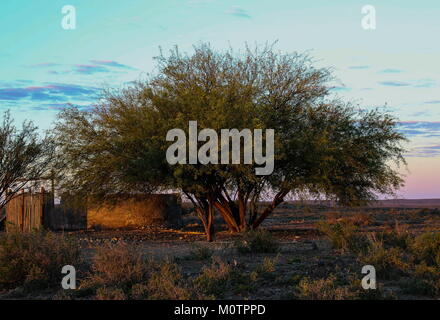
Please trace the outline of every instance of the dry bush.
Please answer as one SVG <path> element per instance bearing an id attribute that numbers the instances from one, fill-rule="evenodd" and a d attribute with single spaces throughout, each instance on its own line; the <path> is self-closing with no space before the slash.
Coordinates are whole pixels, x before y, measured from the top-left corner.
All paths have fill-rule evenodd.
<path id="1" fill-rule="evenodd" d="M 133 297 L 138 297 L 143 291 L 144 297 L 146 292 L 148 295 L 148 299 L 169 300 L 186 300 L 191 298 L 191 292 L 186 287 L 180 268 L 176 264 L 169 262 L 161 264 L 159 268 L 151 274 L 150 278 L 147 285 L 143 287 L 137 286 L 133 292 Z"/>
<path id="2" fill-rule="evenodd" d="M 217 257 L 214 257 L 212 262 L 210 266 L 204 266 L 201 273 L 194 281 L 196 288 L 207 295 L 222 296 L 228 288 L 228 283 L 232 276 L 233 270 L 231 266 Z"/>
<path id="3" fill-rule="evenodd" d="M 279 248 L 279 243 L 272 235 L 269 231 L 265 230 L 254 230 L 245 233 L 242 239 L 235 241 L 234 245 L 236 249 L 239 253 L 245 254 L 252 253 L 250 254 L 263 253 L 274 253 L 278 252 Z"/>
<path id="4" fill-rule="evenodd" d="M 212 249 L 208 248 L 208 247 L 195 244 L 192 248 L 190 253 L 187 259 L 194 260 L 199 260 L 203 261 L 204 260 L 210 260 L 213 254 L 214 253 Z"/>
<path id="5" fill-rule="evenodd" d="M 355 214 L 351 217 L 350 218 L 354 225 L 359 226 L 367 226 L 372 225 L 375 221 L 375 220 L 372 214 L 368 214 L 368 213 L 363 212 L 361 213 L 357 213 Z"/>
<path id="6" fill-rule="evenodd" d="M 392 279 L 409 274 L 410 268 L 409 259 L 403 250 L 397 247 L 386 248 L 383 242 L 373 234 L 369 238 L 370 243 L 368 249 L 365 253 L 361 253 L 358 257 L 358 260 L 365 265 L 372 265 L 375 267 L 378 277 L 384 279 Z"/>
<path id="7" fill-rule="evenodd" d="M 90 275 L 81 285 L 81 289 L 86 291 L 90 294 L 95 294 L 95 298 L 101 300 L 138 299 L 170 299 L 175 300 L 188 299 L 191 297 L 191 293 L 188 289 L 185 281 L 179 268 L 176 264 L 169 262 L 162 262 L 158 263 L 144 259 L 140 250 L 135 247 L 122 243 L 114 245 L 108 245 L 98 248 L 95 256 L 94 256 Z"/>
<path id="8" fill-rule="evenodd" d="M 403 293 L 407 294 L 427 296 L 432 297 L 437 297 L 440 293 L 440 281 L 438 280 L 418 278 L 417 276 L 413 278 L 405 278 L 399 281 L 399 286 L 402 290 Z"/>
<path id="9" fill-rule="evenodd" d="M 324 212 L 323 214 L 325 217 L 325 221 L 332 224 L 336 223 L 341 219 L 342 219 L 344 215 L 342 212 L 332 211 L 330 212 Z"/>
<path id="10" fill-rule="evenodd" d="M 376 233 L 375 236 L 378 240 L 382 242 L 384 246 L 388 248 L 397 247 L 405 250 L 409 247 L 412 240 L 411 234 L 409 232 L 406 227 L 401 226 L 396 222 L 393 228 L 390 230 L 385 231 Z"/>
<path id="11" fill-rule="evenodd" d="M 350 300 L 355 299 L 357 295 L 352 290 L 349 286 L 343 285 L 337 282 L 336 276 L 332 275 L 327 278 L 323 279 L 312 280 L 308 278 L 305 278 L 300 281 L 297 288 L 297 298 L 304 300 Z"/>
<path id="12" fill-rule="evenodd" d="M 321 232 L 325 234 L 329 239 L 335 249 L 339 249 L 345 252 L 350 251 L 357 253 L 360 252 L 365 251 L 367 247 L 367 242 L 365 237 L 359 232 L 359 228 L 350 221 L 344 220 L 334 223 L 330 223 L 322 221 L 317 223 L 317 229 Z"/>
<path id="13" fill-rule="evenodd" d="M 357 213 L 352 213 L 348 216 L 347 213 L 337 212 L 325 212 L 324 215 L 326 218 L 326 222 L 330 224 L 343 223 L 349 223 L 354 225 L 355 226 L 367 226 L 373 224 L 375 221 L 373 215 L 365 212 Z"/>
<path id="14" fill-rule="evenodd" d="M 120 288 L 125 292 L 129 291 L 133 284 L 139 283 L 148 279 L 148 273 L 150 269 L 150 264 L 144 260 L 143 256 L 140 250 L 124 243 L 110 244 L 97 248 L 95 256 L 93 258 L 91 269 L 91 273 L 87 279 L 81 283 L 81 289 L 90 289 L 95 290 L 101 287 L 115 287 Z"/>
<path id="15" fill-rule="evenodd" d="M 202 272 L 193 281 L 193 291 L 200 297 L 207 298 L 222 298 L 225 294 L 230 293 L 242 296 L 255 291 L 259 285 L 265 282 L 261 280 L 276 280 L 276 275 L 275 268 L 280 256 L 272 258 L 265 257 L 262 263 L 257 265 L 253 270 L 246 271 L 243 265 L 233 263 L 231 264 L 224 262 L 217 256 L 212 259 L 211 265 L 203 267 Z"/>
<path id="16" fill-rule="evenodd" d="M 435 265 L 440 267 L 440 233 L 425 233 L 415 238 L 411 246 L 412 251 L 417 259 L 425 262 L 429 265 Z"/>
<path id="17" fill-rule="evenodd" d="M 425 208 L 424 209 L 420 209 L 417 213 L 418 215 L 422 217 L 437 216 L 437 217 L 440 216 L 440 209 L 438 208 L 431 209 Z"/>
<path id="18" fill-rule="evenodd" d="M 46 288 L 57 285 L 60 285 L 62 277 L 61 271 L 63 266 L 68 265 L 72 265 L 78 268 L 82 263 L 80 256 L 80 250 L 78 242 L 65 236 L 47 232 L 35 232 L 30 234 L 16 233 L 10 233 L 0 236 L 0 288 L 4 288 L 8 289 L 23 285 L 27 288 L 32 289 Z"/>
<path id="19" fill-rule="evenodd" d="M 101 287 L 97 289 L 95 299 L 98 300 L 125 300 L 128 298 L 127 297 L 123 290 L 119 288 L 109 287 Z"/>

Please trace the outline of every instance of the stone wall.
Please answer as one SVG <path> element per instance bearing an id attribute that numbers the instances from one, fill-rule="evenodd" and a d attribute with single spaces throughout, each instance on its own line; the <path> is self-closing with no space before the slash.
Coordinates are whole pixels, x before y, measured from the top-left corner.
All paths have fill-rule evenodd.
<path id="1" fill-rule="evenodd" d="M 103 205 L 92 208 L 88 208 L 87 213 L 87 228 L 98 229 L 133 228 L 145 226 L 157 226 L 180 227 L 181 223 L 181 218 L 182 212 L 180 204 L 180 198 L 175 194 L 155 194 L 151 195 L 139 195 L 133 196 L 126 200 L 110 205 Z"/>

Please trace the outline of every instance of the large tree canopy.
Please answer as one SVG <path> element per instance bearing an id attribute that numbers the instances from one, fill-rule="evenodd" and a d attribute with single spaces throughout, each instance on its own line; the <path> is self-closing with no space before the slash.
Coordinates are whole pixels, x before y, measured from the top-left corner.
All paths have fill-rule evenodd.
<path id="1" fill-rule="evenodd" d="M 270 46 L 236 53 L 232 49 L 220 52 L 214 50 L 208 45 L 195 46 L 193 55 L 182 54 L 176 49 L 157 58 L 157 73 L 129 87 L 116 91 L 107 91 L 92 110 L 85 111 L 69 108 L 60 113 L 56 129 L 63 167 L 66 171 L 63 187 L 97 200 L 108 200 L 129 193 L 163 190 L 179 190 L 192 201 L 205 227 L 209 241 L 213 234 L 213 211 L 218 210 L 231 230 L 235 232 L 257 227 L 290 194 L 306 194 L 334 199 L 346 204 L 355 204 L 374 199 L 376 194 L 389 194 L 401 186 L 402 180 L 394 169 L 394 165 L 403 162 L 401 142 L 405 138 L 395 130 L 395 122 L 393 118 L 376 110 L 364 111 L 330 96 L 332 76 L 328 69 L 315 69 L 306 55 L 278 53 Z M 179 128 L 187 132 L 189 121 L 197 121 L 199 130 L 210 127 L 218 132 L 222 129 L 274 129 L 274 169 L 271 175 L 256 175 L 256 164 L 169 164 L 166 159 L 166 150 L 172 143 L 165 140 L 169 129 Z M 263 195 L 272 198 L 266 208 L 256 205 Z"/>

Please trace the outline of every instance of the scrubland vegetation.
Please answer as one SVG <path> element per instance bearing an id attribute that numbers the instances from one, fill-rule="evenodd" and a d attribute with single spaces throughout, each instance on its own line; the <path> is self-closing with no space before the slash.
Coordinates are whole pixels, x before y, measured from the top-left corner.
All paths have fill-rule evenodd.
<path id="1" fill-rule="evenodd" d="M 2 299 L 87 299 L 110 300 L 141 299 L 374 299 L 440 299 L 440 233 L 433 231 L 440 219 L 435 210 L 397 210 L 384 213 L 367 212 L 360 214 L 341 212 L 320 214 L 304 212 L 297 220 L 305 226 L 304 217 L 315 217 L 310 220 L 315 237 L 295 236 L 298 232 L 291 232 L 294 240 L 288 240 L 273 229 L 252 231 L 218 243 L 179 241 L 179 246 L 187 248 L 179 254 L 167 254 L 167 245 L 163 244 L 162 255 L 151 255 L 147 245 L 122 239 L 99 242 L 86 246 L 78 238 L 76 234 L 66 235 L 50 233 L 16 234 L 0 234 L 0 294 Z M 61 286 L 61 267 L 66 264 L 75 265 L 77 272 L 77 290 L 63 290 Z M 362 266 L 369 264 L 376 268 L 378 286 L 376 290 L 364 290 L 361 285 Z"/>

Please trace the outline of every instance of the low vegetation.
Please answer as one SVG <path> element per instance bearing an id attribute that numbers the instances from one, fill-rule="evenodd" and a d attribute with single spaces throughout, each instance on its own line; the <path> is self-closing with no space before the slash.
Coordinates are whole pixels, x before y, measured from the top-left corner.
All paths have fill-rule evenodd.
<path id="1" fill-rule="evenodd" d="M 153 257 L 143 245 L 124 240 L 110 241 L 81 242 L 71 236 L 42 232 L 26 234 L 0 234 L 0 298 L 16 299 L 29 298 L 118 300 L 141 299 L 171 299 L 175 300 L 198 299 L 311 299 L 315 300 L 440 298 L 440 234 L 432 231 L 415 232 L 409 228 L 409 224 L 396 223 L 396 217 L 403 217 L 411 221 L 418 212 L 407 211 L 359 218 L 347 213 L 329 214 L 326 219 L 316 222 L 316 236 L 324 235 L 319 241 L 303 240 L 296 236 L 295 241 L 280 241 L 280 235 L 266 230 L 252 231 L 231 238 L 227 242 L 195 244 L 178 242 L 185 248 L 180 255 Z M 77 273 L 77 290 L 62 290 L 60 286 L 62 277 L 61 267 L 68 264 L 75 266 Z M 361 270 L 363 265 L 374 265 L 378 282 L 376 290 L 363 290 L 361 283 L 363 276 Z M 304 215 L 317 216 L 306 211 Z M 434 214 L 426 219 L 436 219 Z"/>
<path id="2" fill-rule="evenodd" d="M 51 233 L 36 232 L 28 234 L 11 233 L 0 235 L 0 289 L 8 289 L 23 286 L 27 289 L 40 289 L 50 287 L 61 282 L 61 268 L 65 265 L 71 265 L 78 266 L 83 265 L 80 256 L 80 248 L 77 242 L 73 239 Z"/>
<path id="3" fill-rule="evenodd" d="M 243 235 L 243 237 L 235 242 L 235 246 L 238 252 L 243 254 L 252 253 L 250 254 L 265 253 L 274 253 L 278 251 L 279 247 L 277 240 L 275 240 L 271 233 L 267 231 L 262 229 L 257 230 L 249 231 Z"/>

